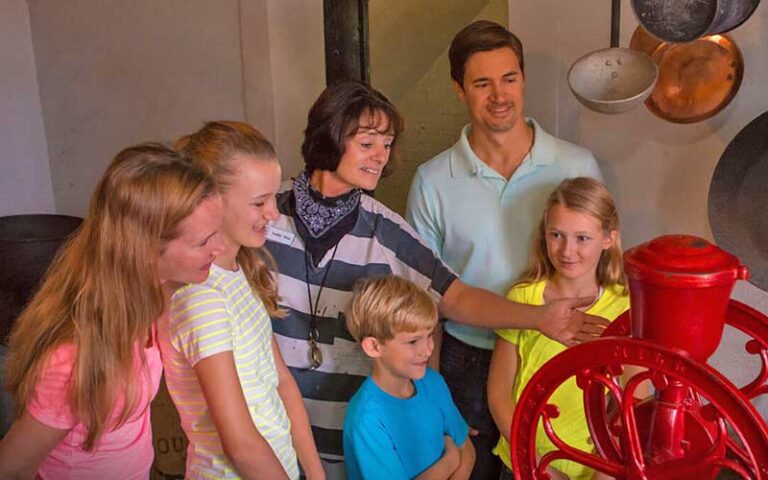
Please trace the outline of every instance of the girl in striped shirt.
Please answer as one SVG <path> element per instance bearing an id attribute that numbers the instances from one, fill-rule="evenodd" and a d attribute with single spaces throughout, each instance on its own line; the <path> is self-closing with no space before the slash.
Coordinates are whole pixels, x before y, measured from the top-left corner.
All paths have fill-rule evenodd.
<path id="1" fill-rule="evenodd" d="M 273 338 L 270 315 L 279 316 L 276 287 L 268 269 L 271 260 L 261 248 L 264 243 L 267 224 L 277 216 L 275 195 L 280 185 L 281 171 L 273 146 L 255 129 L 241 122 L 208 122 L 201 130 L 179 140 L 177 147 L 214 179 L 222 195 L 225 213 L 221 233 L 226 249 L 213 263 L 210 274 L 204 283 L 185 286 L 174 295 L 169 323 L 160 327 L 159 336 L 169 392 L 180 414 L 182 427 L 190 441 L 187 453 L 186 478 L 238 478 L 297 479 L 299 475 L 297 458 L 309 479 L 323 479 L 324 475 L 298 388 L 283 360 Z"/>

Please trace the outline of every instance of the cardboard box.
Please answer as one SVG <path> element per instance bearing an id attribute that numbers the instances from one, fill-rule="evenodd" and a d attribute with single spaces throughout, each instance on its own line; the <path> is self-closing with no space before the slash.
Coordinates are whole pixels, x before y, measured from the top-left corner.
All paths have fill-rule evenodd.
<path id="1" fill-rule="evenodd" d="M 150 480 L 184 480 L 186 453 L 188 441 L 181 427 L 179 416 L 169 395 L 163 376 L 158 393 L 151 405 L 151 417 L 155 457 L 150 476 Z"/>

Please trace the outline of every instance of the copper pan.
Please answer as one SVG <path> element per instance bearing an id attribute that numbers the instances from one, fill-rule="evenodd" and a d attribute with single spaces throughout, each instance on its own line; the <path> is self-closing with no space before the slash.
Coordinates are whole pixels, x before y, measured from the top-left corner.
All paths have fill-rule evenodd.
<path id="1" fill-rule="evenodd" d="M 743 76 L 744 64 L 741 52 L 732 38 L 727 35 L 714 35 L 702 37 L 687 43 L 674 43 L 661 41 L 638 26 L 634 33 L 630 42 L 630 48 L 650 55 L 659 67 L 659 78 L 653 91 L 645 102 L 649 110 L 659 117 L 674 123 L 690 123 L 702 121 L 713 116 L 728 105 L 739 89 Z"/>

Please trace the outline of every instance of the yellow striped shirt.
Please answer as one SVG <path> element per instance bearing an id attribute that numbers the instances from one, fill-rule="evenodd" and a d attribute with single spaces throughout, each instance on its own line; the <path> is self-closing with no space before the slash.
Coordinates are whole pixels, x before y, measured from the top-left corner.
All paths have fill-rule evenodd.
<path id="1" fill-rule="evenodd" d="M 202 284 L 188 285 L 177 291 L 173 297 L 168 328 L 160 328 L 159 337 L 168 389 L 180 415 L 182 427 L 190 441 L 186 466 L 186 478 L 223 478 L 240 478 L 225 455 L 193 367 L 198 361 L 227 350 L 232 352 L 245 397 L 255 426 L 270 445 L 291 479 L 299 478 L 297 459 L 290 433 L 290 422 L 283 403 L 277 392 L 278 378 L 272 348 L 272 332 L 271 321 L 261 301 L 252 291 L 242 271 L 232 272 L 213 265 L 208 279 Z"/>

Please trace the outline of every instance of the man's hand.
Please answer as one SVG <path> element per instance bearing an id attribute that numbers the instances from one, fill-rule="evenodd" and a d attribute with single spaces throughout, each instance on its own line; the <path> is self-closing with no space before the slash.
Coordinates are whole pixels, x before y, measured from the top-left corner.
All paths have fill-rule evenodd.
<path id="1" fill-rule="evenodd" d="M 545 304 L 541 309 L 542 314 L 537 325 L 540 332 L 550 338 L 567 346 L 589 341 L 596 339 L 611 322 L 601 317 L 586 314 L 576 309 L 591 305 L 594 301 L 594 297 L 575 298 L 559 299 Z"/>

